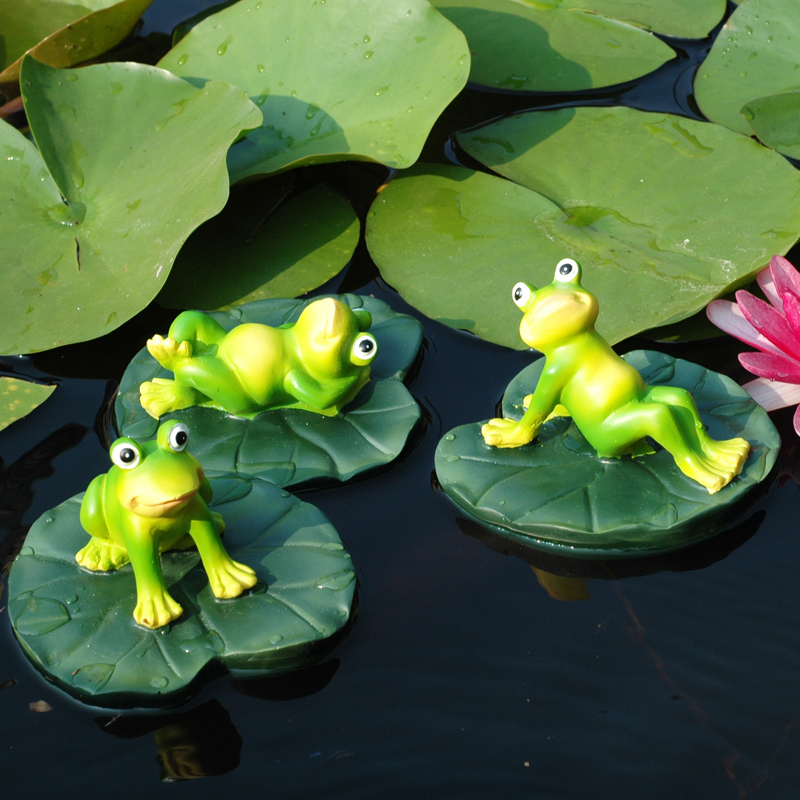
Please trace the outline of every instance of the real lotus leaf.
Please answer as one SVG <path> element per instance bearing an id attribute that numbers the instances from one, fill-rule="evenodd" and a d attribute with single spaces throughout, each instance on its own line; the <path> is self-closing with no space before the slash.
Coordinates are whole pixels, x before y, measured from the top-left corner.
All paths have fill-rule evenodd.
<path id="1" fill-rule="evenodd" d="M 436 474 L 447 495 L 468 514 L 489 528 L 536 548 L 577 557 L 633 557 L 683 548 L 709 537 L 741 516 L 760 484 L 772 471 L 780 446 L 780 438 L 766 412 L 729 378 L 697 365 L 656 352 L 635 351 L 623 357 L 639 371 L 649 385 L 683 386 L 691 392 L 711 436 L 718 440 L 741 436 L 751 443 L 751 451 L 742 473 L 715 495 L 680 472 L 671 455 L 664 450 L 637 457 L 599 458 L 569 417 L 557 417 L 545 423 L 537 440 L 526 446 L 508 449 L 491 448 L 483 442 L 479 423 L 461 426 L 443 436 L 436 453 Z M 545 361 L 540 358 L 513 379 L 503 398 L 503 416 L 519 420 L 523 412 L 523 398 L 534 391 Z"/>
<path id="2" fill-rule="evenodd" d="M 194 232 L 181 250 L 164 288 L 158 298 L 159 302 L 171 308 L 217 309 L 268 298 L 296 297 L 317 288 L 338 273 L 351 258 L 359 239 L 360 225 L 355 211 L 345 199 L 324 185 L 316 185 L 283 203 L 286 192 L 280 175 L 274 192 L 265 193 L 262 187 L 271 181 L 261 181 L 243 185 L 234 191 L 225 209 Z"/>
<path id="3" fill-rule="evenodd" d="M 228 147 L 242 130 L 260 124 L 260 113 L 238 88 L 216 81 L 199 90 L 168 72 L 139 64 L 105 64 L 73 70 L 50 68 L 26 56 L 22 70 L 23 99 L 36 146 L 9 124 L 0 123 L 0 143 L 6 158 L 0 181 L 4 202 L 0 231 L 5 243 L 3 273 L 6 300 L 0 334 L 0 353 L 24 353 L 91 339 L 115 329 L 149 303 L 163 285 L 178 251 L 192 230 L 223 207 L 230 191 L 224 159 Z"/>
<path id="4" fill-rule="evenodd" d="M 161 554 L 165 581 L 184 610 L 178 623 L 154 631 L 137 625 L 131 615 L 137 592 L 131 565 L 109 572 L 94 572 L 78 567 L 74 555 L 89 540 L 79 521 L 81 494 L 43 515 L 32 528 L 9 576 L 9 615 L 22 648 L 38 669 L 63 689 L 87 703 L 108 706 L 166 706 L 183 699 L 224 668 L 241 677 L 254 677 L 308 665 L 326 654 L 346 631 L 355 599 L 356 580 L 352 562 L 333 526 L 319 510 L 266 481 L 225 476 L 212 479 L 212 507 L 226 521 L 225 546 L 232 557 L 254 569 L 260 581 L 251 591 L 231 600 L 215 599 L 195 548 Z"/>
<path id="5" fill-rule="evenodd" d="M 541 91 L 574 91 L 607 86 L 631 80 L 651 72 L 675 56 L 674 50 L 652 34 L 638 27 L 596 13 L 592 6 L 603 3 L 585 3 L 582 8 L 573 8 L 564 3 L 529 3 L 516 0 L 435 0 L 434 5 L 466 34 L 472 55 L 470 81 L 485 86 L 506 90 Z"/>
<path id="6" fill-rule="evenodd" d="M 584 284 L 600 301 L 599 333 L 613 343 L 648 329 L 685 319 L 715 298 L 752 279 L 774 253 L 785 253 L 800 236 L 800 174 L 783 158 L 752 140 L 718 126 L 671 115 L 616 108 L 585 107 L 523 113 L 457 136 L 463 149 L 506 179 L 455 167 L 418 167 L 394 179 L 374 201 L 367 222 L 367 245 L 384 278 L 412 304 L 430 317 L 510 347 L 523 348 L 517 332 L 521 314 L 511 300 L 511 288 L 521 279 L 538 287 L 551 282 L 554 265 L 564 257 L 576 258 L 584 267 Z"/>
<path id="7" fill-rule="evenodd" d="M 420 416 L 419 407 L 401 381 L 415 359 L 422 340 L 422 328 L 414 318 L 394 312 L 379 299 L 343 294 L 337 298 L 354 308 L 364 308 L 372 314 L 371 332 L 376 338 L 379 350 L 372 367 L 371 380 L 337 416 L 327 416 L 299 409 L 267 410 L 251 420 L 232 416 L 212 408 L 192 407 L 166 415 L 161 419 L 178 418 L 192 430 L 192 453 L 208 471 L 256 475 L 286 486 L 348 480 L 357 475 L 386 466 L 402 452 Z M 122 378 L 116 406 L 117 423 L 121 434 L 142 440 L 154 437 L 159 422 L 145 413 L 139 401 L 139 385 L 144 381 L 172 377 L 143 349 L 132 361 Z M 256 322 L 276 327 L 295 321 L 309 301 L 287 300 L 263 300 L 211 315 L 227 329 L 239 323 Z"/>
<path id="8" fill-rule="evenodd" d="M 0 50 L 0 84 L 18 80 L 23 55 L 28 52 L 38 60 L 51 66 L 66 67 L 90 60 L 109 50 L 127 37 L 152 0 L 77 0 L 69 3 L 56 0 L 0 0 L 0 28 L 3 46 Z"/>
<path id="9" fill-rule="evenodd" d="M 243 0 L 199 22 L 158 64 L 195 83 L 217 78 L 241 87 L 265 113 L 262 127 L 252 131 L 230 151 L 228 162 L 232 182 L 305 164 L 353 159 L 376 161 L 399 169 L 416 161 L 429 130 L 443 109 L 465 85 L 469 70 L 469 51 L 462 33 L 422 0 L 400 3 L 365 0 L 312 0 L 306 4 L 291 0 Z"/>
<path id="10" fill-rule="evenodd" d="M 0 431 L 25 416 L 45 401 L 55 389 L 55 385 L 40 384 L 3 375 L 0 379 Z"/>
<path id="11" fill-rule="evenodd" d="M 747 117 L 741 113 L 743 107 L 758 99 L 798 89 L 797 56 L 797 43 L 800 38 L 800 0 L 749 0 L 740 5 L 725 23 L 708 56 L 699 67 L 694 83 L 695 99 L 703 114 L 711 120 L 746 135 L 752 134 Z M 800 134 L 793 141 L 800 141 Z"/>
<path id="12" fill-rule="evenodd" d="M 800 97 L 800 91 L 789 91 L 757 99 L 744 106 L 742 112 L 756 136 L 766 145 L 791 158 L 800 159 Z"/>

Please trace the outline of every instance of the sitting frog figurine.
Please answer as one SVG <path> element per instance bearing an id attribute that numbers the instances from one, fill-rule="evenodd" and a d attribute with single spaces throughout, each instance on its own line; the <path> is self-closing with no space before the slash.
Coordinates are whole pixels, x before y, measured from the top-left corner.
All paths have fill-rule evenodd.
<path id="1" fill-rule="evenodd" d="M 742 437 L 718 442 L 706 433 L 694 400 L 687 390 L 666 386 L 648 386 L 637 371 L 623 360 L 595 330 L 599 307 L 596 297 L 581 287 L 581 268 L 572 258 L 558 262 L 553 284 L 537 290 L 524 283 L 517 283 L 512 290 L 513 301 L 524 313 L 520 328 L 520 336 L 526 344 L 544 354 L 546 362 L 534 393 L 526 398 L 527 409 L 520 420 L 494 419 L 482 425 L 481 432 L 487 445 L 509 448 L 525 445 L 535 438 L 543 422 L 550 416 L 558 415 L 557 405 L 562 405 L 600 457 L 617 457 L 624 454 L 640 454 L 648 448 L 643 438 L 649 436 L 670 453 L 681 471 L 714 493 L 729 483 L 742 469 L 750 448 Z"/>
<path id="2" fill-rule="evenodd" d="M 213 493 L 200 464 L 185 450 L 189 434 L 187 425 L 171 419 L 159 427 L 156 440 L 140 444 L 127 436 L 116 440 L 110 450 L 113 465 L 106 474 L 97 476 L 88 487 L 81 505 L 80 522 L 91 537 L 89 543 L 76 554 L 76 560 L 82 567 L 96 571 L 117 569 L 130 562 L 133 568 L 138 598 L 133 614 L 136 623 L 154 630 L 181 616 L 182 608 L 170 595 L 165 585 L 160 564 L 160 553 L 172 549 L 183 549 L 195 542 L 216 598 L 234 598 L 257 583 L 256 574 L 250 567 L 232 560 L 221 543 L 220 534 L 225 527 L 221 516 L 207 507 Z"/>
<path id="3" fill-rule="evenodd" d="M 198 311 L 184 311 L 172 322 L 167 339 L 157 335 L 147 342 L 147 348 L 160 365 L 174 373 L 175 381 L 156 378 L 140 385 L 142 407 L 156 420 L 166 413 L 196 405 L 211 406 L 240 417 L 252 417 L 266 410 L 278 408 L 299 408 L 334 417 L 370 379 L 370 365 L 379 350 L 374 336 L 365 332 L 371 325 L 371 313 L 362 309 L 353 309 L 332 297 L 311 302 L 302 312 L 297 321 L 277 328 L 257 323 L 242 323 L 228 332 L 210 316 Z"/>

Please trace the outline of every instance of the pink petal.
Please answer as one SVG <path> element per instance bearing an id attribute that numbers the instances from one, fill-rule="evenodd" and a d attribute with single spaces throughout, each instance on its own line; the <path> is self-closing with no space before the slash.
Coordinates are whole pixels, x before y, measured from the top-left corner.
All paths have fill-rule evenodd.
<path id="1" fill-rule="evenodd" d="M 783 311 L 782 300 L 776 286 L 769 268 L 766 268 L 757 275 L 757 283 L 764 293 L 768 301 L 779 311 Z"/>
<path id="2" fill-rule="evenodd" d="M 792 332 L 785 317 L 767 303 L 756 298 L 748 292 L 739 290 L 736 294 L 736 299 L 746 318 L 757 330 L 788 355 L 800 361 L 800 341 Z"/>
<path id="3" fill-rule="evenodd" d="M 789 292 L 783 294 L 783 305 L 786 318 L 790 328 L 796 336 L 800 336 L 800 298 Z"/>
<path id="4" fill-rule="evenodd" d="M 767 411 L 771 411 L 790 406 L 800 404 L 800 385 L 762 378 L 757 378 L 742 386 L 753 399 Z"/>
<path id="5" fill-rule="evenodd" d="M 752 373 L 763 377 L 793 383 L 800 383 L 800 364 L 785 356 L 758 352 L 752 353 L 740 353 L 738 357 L 741 364 Z"/>
<path id="6" fill-rule="evenodd" d="M 789 292 L 800 298 L 800 274 L 787 259 L 779 255 L 776 255 L 771 258 L 769 270 L 778 295 L 782 297 L 785 293 Z"/>
<path id="7" fill-rule="evenodd" d="M 798 406 L 798 409 L 796 409 L 793 419 L 794 428 L 797 434 L 800 435 L 800 406 Z"/>
<path id="8" fill-rule="evenodd" d="M 712 323 L 725 332 L 746 343 L 763 351 L 781 355 L 782 351 L 761 334 L 748 322 L 740 308 L 734 303 L 723 300 L 713 300 L 708 305 L 706 309 L 707 316 Z"/>

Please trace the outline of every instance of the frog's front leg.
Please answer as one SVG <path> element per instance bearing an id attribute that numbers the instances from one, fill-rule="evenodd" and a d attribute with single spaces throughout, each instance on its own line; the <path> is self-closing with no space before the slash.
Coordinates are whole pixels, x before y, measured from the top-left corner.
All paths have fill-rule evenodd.
<path id="1" fill-rule="evenodd" d="M 338 407 L 343 397 L 353 385 L 353 381 L 347 378 L 333 378 L 323 384 L 300 369 L 293 369 L 286 376 L 284 380 L 285 391 L 309 408 L 325 415 L 334 416 L 338 411 Z"/>
<path id="2" fill-rule="evenodd" d="M 164 582 L 160 558 L 158 536 L 148 529 L 126 530 L 124 536 L 134 573 L 137 592 L 137 601 L 133 614 L 135 621 L 142 626 L 153 629 L 159 628 L 180 617 L 183 611 L 180 605 L 169 593 Z"/>
<path id="3" fill-rule="evenodd" d="M 218 533 L 218 526 L 215 519 L 193 519 L 190 525 L 190 534 L 194 540 L 209 580 L 209 585 L 215 597 L 222 599 L 238 597 L 243 591 L 256 585 L 258 579 L 253 569 L 232 559 L 224 548 Z"/>

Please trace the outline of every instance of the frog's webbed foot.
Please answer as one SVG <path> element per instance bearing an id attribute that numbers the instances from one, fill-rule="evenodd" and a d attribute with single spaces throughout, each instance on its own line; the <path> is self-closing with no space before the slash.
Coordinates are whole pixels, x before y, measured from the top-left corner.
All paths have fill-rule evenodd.
<path id="1" fill-rule="evenodd" d="M 215 597 L 222 599 L 228 599 L 238 597 L 243 591 L 256 585 L 258 579 L 253 569 L 245 565 L 228 558 L 217 563 L 213 569 L 207 570 L 211 589 Z"/>
<path id="2" fill-rule="evenodd" d="M 128 563 L 130 559 L 127 550 L 123 547 L 112 542 L 104 542 L 93 537 L 86 546 L 76 554 L 76 561 L 80 566 L 93 571 L 106 571 L 118 569 Z"/>
<path id="3" fill-rule="evenodd" d="M 535 438 L 537 430 L 532 427 L 510 419 L 496 418 L 482 425 L 481 433 L 487 445 L 502 448 L 515 448 L 527 444 Z"/>
<path id="4" fill-rule="evenodd" d="M 145 381 L 140 386 L 140 402 L 145 411 L 152 417 L 158 419 L 165 414 L 178 410 L 196 405 L 202 400 L 202 396 L 193 388 L 176 381 L 160 378 L 154 378 L 153 381 Z"/>
<path id="5" fill-rule="evenodd" d="M 133 615 L 135 620 L 138 624 L 151 629 L 157 629 L 180 617 L 183 611 L 182 607 L 171 597 L 165 587 L 160 590 L 152 593 L 140 594 Z"/>
<path id="6" fill-rule="evenodd" d="M 173 372 L 175 371 L 176 362 L 192 357 L 192 344 L 189 340 L 178 341 L 169 337 L 165 338 L 157 334 L 147 341 L 147 348 L 150 353 L 161 366 Z"/>
<path id="7" fill-rule="evenodd" d="M 715 493 L 732 481 L 742 471 L 751 447 L 742 437 L 723 441 L 710 440 L 702 445 L 703 455 L 676 461 L 681 470 L 691 478 L 705 486 L 710 493 Z"/>
<path id="8" fill-rule="evenodd" d="M 720 441 L 710 440 L 702 445 L 704 452 L 710 461 L 716 464 L 720 469 L 732 472 L 734 476 L 741 472 L 750 450 L 750 445 L 744 438 L 736 438 Z"/>

